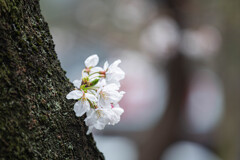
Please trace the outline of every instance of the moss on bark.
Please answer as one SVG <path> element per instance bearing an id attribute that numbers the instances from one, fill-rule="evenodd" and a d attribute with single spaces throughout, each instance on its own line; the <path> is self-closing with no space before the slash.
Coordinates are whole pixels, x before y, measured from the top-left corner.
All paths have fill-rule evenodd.
<path id="1" fill-rule="evenodd" d="M 54 45 L 48 27 L 41 14 L 38 0 L 0 0 L 0 91 L 0 159 L 80 159 L 87 160 L 104 159 L 102 153 L 98 151 L 92 136 L 86 136 L 87 128 L 83 122 L 84 117 L 80 118 L 76 118 L 73 111 L 73 101 L 67 101 L 65 96 L 73 87 L 66 77 L 54 50 Z"/>

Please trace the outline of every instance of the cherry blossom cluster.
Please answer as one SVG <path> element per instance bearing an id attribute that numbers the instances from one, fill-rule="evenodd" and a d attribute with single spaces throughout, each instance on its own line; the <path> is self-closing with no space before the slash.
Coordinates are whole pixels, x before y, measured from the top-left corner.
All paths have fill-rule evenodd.
<path id="1" fill-rule="evenodd" d="M 122 98 L 125 92 L 123 91 L 119 91 L 120 85 L 120 81 L 125 77 L 125 73 L 118 66 L 121 62 L 121 60 L 117 60 L 110 65 L 109 65 L 107 61 L 105 62 L 103 67 L 96 67 L 99 61 L 99 57 L 96 55 L 92 55 L 85 60 L 85 67 L 82 71 L 82 78 L 79 80 L 74 80 L 73 83 L 76 88 L 72 91 L 65 97 L 68 99 L 72 99 L 77 100 L 74 106 L 74 110 L 77 117 L 79 117 L 86 113 L 87 117 L 85 119 L 85 123 L 88 127 L 87 134 L 90 134 L 94 128 L 100 130 L 104 129 L 105 125 L 114 125 L 120 121 L 120 117 L 124 110 L 120 107 L 118 103 Z"/>

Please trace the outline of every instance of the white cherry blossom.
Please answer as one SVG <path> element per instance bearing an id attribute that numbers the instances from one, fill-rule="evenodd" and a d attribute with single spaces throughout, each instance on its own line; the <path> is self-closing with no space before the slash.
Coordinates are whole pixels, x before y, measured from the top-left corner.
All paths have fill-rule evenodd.
<path id="1" fill-rule="evenodd" d="M 83 94 L 82 91 L 78 90 L 74 90 L 70 92 L 66 97 L 68 99 L 75 99 L 76 100 L 81 98 Z"/>
<path id="2" fill-rule="evenodd" d="M 118 85 L 119 87 L 120 85 L 119 81 L 123 79 L 124 79 L 125 75 L 125 74 L 122 70 L 122 69 L 117 66 L 121 63 L 121 60 L 117 60 L 114 62 L 109 66 L 108 62 L 106 61 L 104 65 L 105 76 L 107 83 L 114 83 Z"/>
<path id="3" fill-rule="evenodd" d="M 120 104 L 118 104 L 113 105 L 112 103 L 112 110 L 114 113 L 111 119 L 110 123 L 113 125 L 114 125 L 120 121 L 120 117 L 124 111 L 119 105 Z"/>
<path id="4" fill-rule="evenodd" d="M 122 92 L 118 92 L 119 88 L 119 86 L 114 83 L 110 83 L 112 84 L 108 84 L 104 86 L 100 87 L 97 93 L 98 98 L 99 100 L 99 104 L 100 106 L 104 106 L 108 105 L 112 103 L 118 103 L 121 99 L 123 96 L 125 92 L 121 91 Z"/>
<path id="5" fill-rule="evenodd" d="M 87 113 L 87 117 L 85 119 L 86 124 L 89 128 L 87 134 L 90 134 L 94 128 L 100 130 L 104 129 L 105 125 L 114 125 L 120 121 L 120 117 L 124 111 L 118 104 L 121 99 L 125 93 L 124 91 L 119 91 L 120 87 L 119 81 L 125 77 L 125 73 L 118 66 L 121 62 L 121 60 L 117 60 L 110 65 L 106 61 L 103 68 L 96 66 L 100 60 L 97 55 L 92 55 L 85 60 L 85 67 L 82 71 L 82 78 L 78 80 L 74 80 L 73 83 L 76 89 L 67 94 L 66 98 L 71 99 L 78 100 L 74 105 L 73 109 L 77 117 L 81 116 L 85 113 Z"/>
<path id="6" fill-rule="evenodd" d="M 75 87 L 80 88 L 82 81 L 83 80 L 74 80 L 73 83 Z"/>
<path id="7" fill-rule="evenodd" d="M 77 90 L 73 90 L 75 91 L 71 91 L 66 97 L 68 99 L 76 99 L 74 100 L 78 99 L 79 101 L 75 103 L 74 108 L 75 113 L 77 117 L 79 117 L 83 115 L 85 113 L 90 110 L 90 104 L 88 100 L 93 101 L 91 102 L 96 102 L 97 100 L 95 96 L 91 94 L 82 92 L 83 91 Z"/>
<path id="8" fill-rule="evenodd" d="M 91 102 L 95 102 L 97 101 L 96 97 L 91 94 L 87 93 L 85 93 L 81 99 L 82 100 L 79 100 L 76 104 L 75 102 L 74 109 L 75 113 L 77 117 L 79 117 L 83 115 L 85 113 L 90 110 L 90 104 L 88 100 L 93 101 Z"/>
<path id="9" fill-rule="evenodd" d="M 119 107 L 119 105 L 115 107 L 113 105 L 109 105 L 109 107 L 107 108 L 101 108 L 101 107 L 95 110 L 92 110 L 88 112 L 87 117 L 85 120 L 86 125 L 90 127 L 89 128 L 87 134 L 90 134 L 92 132 L 93 128 L 100 130 L 104 129 L 104 127 L 108 124 L 114 125 L 120 121 L 120 117 L 121 115 L 124 111 L 123 109 Z M 113 107 L 115 108 L 112 108 Z"/>
<path id="10" fill-rule="evenodd" d="M 85 120 L 86 125 L 89 126 L 89 130 L 88 130 L 87 134 L 90 134 L 91 133 L 93 128 L 95 128 L 99 130 L 105 129 L 104 128 L 109 122 L 109 118 L 108 109 L 104 109 L 100 108 L 98 109 L 89 111 L 87 115 L 87 118 Z"/>
<path id="11" fill-rule="evenodd" d="M 99 58 L 95 53 L 94 55 L 90 56 L 85 60 L 85 64 L 86 68 L 94 67 L 98 64 L 99 60 Z"/>

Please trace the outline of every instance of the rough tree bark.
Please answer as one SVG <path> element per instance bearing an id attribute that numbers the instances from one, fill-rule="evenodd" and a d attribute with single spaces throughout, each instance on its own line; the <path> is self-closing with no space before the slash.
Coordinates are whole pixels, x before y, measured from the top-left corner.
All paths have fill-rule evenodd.
<path id="1" fill-rule="evenodd" d="M 67 101 L 65 97 L 67 93 L 73 89 L 73 86 L 66 77 L 54 50 L 54 45 L 49 30 L 48 26 L 40 12 L 39 0 L 0 0 L 0 91 L 0 159 L 82 159 L 87 160 L 104 159 L 103 155 L 97 149 L 94 141 L 92 135 L 88 136 L 86 134 L 87 129 L 82 118 L 76 118 L 73 111 L 73 101 Z"/>

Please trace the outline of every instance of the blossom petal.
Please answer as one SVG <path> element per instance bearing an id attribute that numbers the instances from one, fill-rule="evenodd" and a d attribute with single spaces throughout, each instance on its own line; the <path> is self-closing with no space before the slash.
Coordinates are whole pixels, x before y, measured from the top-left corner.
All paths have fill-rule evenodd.
<path id="1" fill-rule="evenodd" d="M 106 73 L 106 79 L 107 83 L 114 83 L 118 85 L 119 87 L 120 85 L 119 81 L 123 79 L 125 76 L 125 74 L 122 69 L 117 66 L 121 63 L 121 60 L 117 60 L 111 64 L 108 69 Z"/>
<path id="2" fill-rule="evenodd" d="M 96 102 L 97 100 L 97 99 L 94 95 L 87 93 L 85 95 L 87 99 L 88 99 L 93 102 Z"/>
<path id="3" fill-rule="evenodd" d="M 112 104 L 113 103 L 118 103 L 122 98 L 125 92 L 121 91 L 121 92 L 116 91 L 112 91 L 111 93 L 110 91 L 111 96 L 109 98 Z"/>
<path id="4" fill-rule="evenodd" d="M 115 85 L 117 84 L 112 83 L 107 85 L 104 87 L 104 90 L 109 91 L 114 90 L 118 90 L 119 88 L 119 86 Z"/>
<path id="5" fill-rule="evenodd" d="M 124 110 L 122 108 L 118 107 L 112 109 L 114 113 L 118 115 L 119 117 L 123 112 L 124 114 Z"/>
<path id="6" fill-rule="evenodd" d="M 82 74 L 82 79 L 87 77 L 88 75 L 88 73 L 84 72 Z"/>
<path id="7" fill-rule="evenodd" d="M 121 62 L 121 60 L 119 59 L 115 61 L 109 66 L 113 67 L 117 67 Z"/>
<path id="8" fill-rule="evenodd" d="M 74 90 L 70 92 L 66 97 L 68 99 L 78 99 L 82 97 L 83 93 L 79 90 Z"/>
<path id="9" fill-rule="evenodd" d="M 104 68 L 105 72 L 109 66 L 109 64 L 107 60 L 104 64 L 103 70 Z"/>
<path id="10" fill-rule="evenodd" d="M 100 88 L 100 89 L 104 86 L 106 85 L 106 80 L 104 79 L 100 79 L 99 81 L 95 86 Z"/>
<path id="11" fill-rule="evenodd" d="M 74 80 L 73 83 L 75 87 L 80 88 L 82 81 L 83 80 Z"/>
<path id="12" fill-rule="evenodd" d="M 124 91 L 120 91 L 120 93 L 122 96 L 127 92 Z"/>
<path id="13" fill-rule="evenodd" d="M 102 123 L 98 121 L 94 126 L 96 129 L 100 130 L 104 129 L 104 128 L 106 124 L 107 123 Z"/>
<path id="14" fill-rule="evenodd" d="M 85 65 L 88 69 L 90 67 L 94 67 L 98 64 L 99 60 L 99 57 L 95 54 L 90 56 L 85 60 Z"/>
<path id="15" fill-rule="evenodd" d="M 91 132 L 92 134 L 93 126 L 89 126 L 88 129 L 87 134 L 88 136 Z"/>
<path id="16" fill-rule="evenodd" d="M 103 71 L 103 68 L 99 67 L 94 67 L 92 68 L 91 69 L 90 74 L 96 72 Z"/>
<path id="17" fill-rule="evenodd" d="M 122 69 L 118 67 L 116 70 L 116 73 L 118 80 L 124 79 L 125 75 L 125 73 Z"/>
<path id="18" fill-rule="evenodd" d="M 90 104 L 88 102 L 84 101 L 79 101 L 75 103 L 74 108 L 75 113 L 77 117 L 79 117 L 83 115 L 85 113 L 90 109 Z"/>
<path id="19" fill-rule="evenodd" d="M 96 118 L 94 116 L 96 115 L 92 115 L 92 117 L 88 117 L 85 119 L 85 123 L 87 126 L 91 126 L 95 124 L 96 122 Z M 94 114 L 95 114 L 95 113 L 94 112 Z"/>

